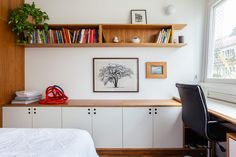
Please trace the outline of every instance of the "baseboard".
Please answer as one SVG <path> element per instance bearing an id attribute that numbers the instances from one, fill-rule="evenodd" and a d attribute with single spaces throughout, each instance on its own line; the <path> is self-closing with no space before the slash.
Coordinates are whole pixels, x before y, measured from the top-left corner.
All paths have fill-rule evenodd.
<path id="1" fill-rule="evenodd" d="M 189 149 L 181 148 L 175 149 L 177 148 L 171 149 L 161 149 L 145 148 L 141 149 L 131 148 L 122 148 L 124 149 L 116 148 L 98 148 L 97 151 L 100 157 L 182 157 L 186 156 L 197 157 L 205 157 L 206 155 L 206 149 Z"/>

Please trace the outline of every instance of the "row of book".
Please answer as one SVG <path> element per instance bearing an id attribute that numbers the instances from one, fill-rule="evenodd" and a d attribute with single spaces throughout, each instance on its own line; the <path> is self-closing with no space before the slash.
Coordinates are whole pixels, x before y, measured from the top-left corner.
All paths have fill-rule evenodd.
<path id="1" fill-rule="evenodd" d="M 38 29 L 29 37 L 29 41 L 27 41 L 31 44 L 60 44 L 69 43 L 67 44 L 76 43 L 98 43 L 98 29 L 86 29 L 72 30 L 64 28 L 61 30 L 54 30 L 50 29 L 50 30 L 46 32 L 46 31 Z"/>
<path id="2" fill-rule="evenodd" d="M 171 29 L 162 29 L 159 34 L 157 38 L 156 44 L 157 43 L 169 43 L 171 34 Z"/>

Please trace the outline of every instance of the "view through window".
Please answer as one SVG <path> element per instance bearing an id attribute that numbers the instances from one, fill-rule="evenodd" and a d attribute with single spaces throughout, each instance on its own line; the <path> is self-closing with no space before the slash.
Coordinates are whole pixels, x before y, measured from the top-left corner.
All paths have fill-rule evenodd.
<path id="1" fill-rule="evenodd" d="M 213 16 L 212 33 L 211 40 L 213 40 L 213 42 L 210 46 L 212 47 L 211 48 L 208 59 L 208 79 L 236 79 L 236 19 L 235 21 L 236 15 L 236 0 L 224 0 L 216 5 L 213 10 Z"/>

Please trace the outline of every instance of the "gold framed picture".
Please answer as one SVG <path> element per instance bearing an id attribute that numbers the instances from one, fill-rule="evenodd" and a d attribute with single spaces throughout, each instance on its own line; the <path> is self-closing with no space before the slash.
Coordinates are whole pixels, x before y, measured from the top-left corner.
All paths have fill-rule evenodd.
<path id="1" fill-rule="evenodd" d="M 159 79 L 163 79 L 167 78 L 167 63 L 165 62 L 146 62 L 146 78 L 152 79 L 153 78 Z"/>

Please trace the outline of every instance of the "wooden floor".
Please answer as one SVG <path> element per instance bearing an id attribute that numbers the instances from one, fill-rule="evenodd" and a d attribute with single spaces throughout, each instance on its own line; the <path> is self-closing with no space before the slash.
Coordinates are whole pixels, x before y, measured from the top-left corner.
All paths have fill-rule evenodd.
<path id="1" fill-rule="evenodd" d="M 104 149 L 98 149 L 97 151 L 100 157 L 182 157 L 186 156 L 199 157 L 206 157 L 206 150 L 199 150 L 181 149 L 125 149 L 127 150 L 121 149 L 110 149 L 112 150 Z"/>

